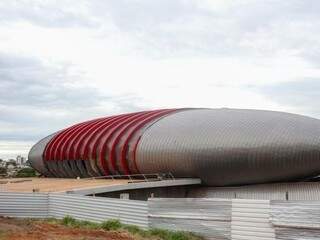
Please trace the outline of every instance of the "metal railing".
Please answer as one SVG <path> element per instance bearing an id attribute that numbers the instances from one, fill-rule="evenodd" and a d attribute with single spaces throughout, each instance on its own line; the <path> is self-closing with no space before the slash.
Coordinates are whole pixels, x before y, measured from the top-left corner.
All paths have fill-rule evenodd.
<path id="1" fill-rule="evenodd" d="M 175 178 L 171 172 L 167 173 L 160 173 L 142 174 L 119 175 L 108 175 L 96 177 L 86 178 L 89 179 L 110 179 L 115 180 L 124 179 L 128 179 L 132 182 L 141 181 L 141 180 L 147 182 L 155 181 L 170 180 L 175 180 Z"/>

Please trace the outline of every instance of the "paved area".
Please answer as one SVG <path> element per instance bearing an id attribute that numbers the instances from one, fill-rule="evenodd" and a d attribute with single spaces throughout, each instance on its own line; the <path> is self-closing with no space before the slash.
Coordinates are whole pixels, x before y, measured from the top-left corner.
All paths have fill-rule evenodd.
<path id="1" fill-rule="evenodd" d="M 9 179 L 0 179 L 0 191 L 19 192 L 31 192 L 35 191 L 44 192 L 61 192 L 72 191 L 75 189 L 83 189 L 100 187 L 104 187 L 116 185 L 127 185 L 129 180 L 123 180 L 101 179 L 72 179 L 50 178 L 11 178 Z"/>

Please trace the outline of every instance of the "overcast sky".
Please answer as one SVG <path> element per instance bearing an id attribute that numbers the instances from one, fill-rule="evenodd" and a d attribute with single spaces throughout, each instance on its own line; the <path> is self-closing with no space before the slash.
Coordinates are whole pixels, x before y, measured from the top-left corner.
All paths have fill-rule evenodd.
<path id="1" fill-rule="evenodd" d="M 112 114 L 148 109 L 179 107 L 242 108 L 264 109 L 286 111 L 320 118 L 320 1 L 316 0 L 277 0 L 135 0 L 66 0 L 62 1 L 40 0 L 0 0 L 0 158 L 14 157 L 18 154 L 26 155 L 32 145 L 46 135 L 80 121 Z"/>

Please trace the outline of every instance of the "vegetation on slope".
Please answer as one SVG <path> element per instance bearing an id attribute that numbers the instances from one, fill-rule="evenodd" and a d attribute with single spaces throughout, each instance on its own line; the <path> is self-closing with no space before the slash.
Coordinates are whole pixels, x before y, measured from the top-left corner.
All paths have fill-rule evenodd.
<path id="1" fill-rule="evenodd" d="M 19 170 L 16 175 L 16 177 L 20 178 L 31 177 L 35 177 L 36 175 L 36 171 L 32 168 L 24 168 L 20 170 Z"/>
<path id="2" fill-rule="evenodd" d="M 73 218 L 69 216 L 67 216 L 61 220 L 57 220 L 55 219 L 51 221 L 58 222 L 66 226 L 78 228 L 85 228 L 102 229 L 108 231 L 125 231 L 131 234 L 140 238 L 149 239 L 174 240 L 198 240 L 202 239 L 202 238 L 191 233 L 187 232 L 177 231 L 173 231 L 161 229 L 156 229 L 154 228 L 146 230 L 132 225 L 123 224 L 118 220 L 113 219 L 104 222 L 100 224 L 87 221 L 80 221 Z"/>
<path id="3" fill-rule="evenodd" d="M 100 224 L 87 221 L 78 221 L 71 217 L 66 217 L 62 220 L 52 219 L 45 219 L 41 220 L 31 219 L 20 219 L 0 217 L 0 240 L 18 240 L 22 239 L 29 240 L 43 240 L 47 239 L 54 240 L 102 240 L 106 239 L 111 240 L 144 240 L 148 239 L 153 240 L 201 240 L 201 238 L 186 232 L 180 232 L 156 229 L 145 230 L 135 226 L 123 224 L 116 220 L 112 220 L 106 221 Z"/>

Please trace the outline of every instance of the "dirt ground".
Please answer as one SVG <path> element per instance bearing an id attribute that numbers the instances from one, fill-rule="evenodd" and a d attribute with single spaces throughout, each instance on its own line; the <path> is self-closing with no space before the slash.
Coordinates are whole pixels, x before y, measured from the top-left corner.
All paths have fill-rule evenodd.
<path id="1" fill-rule="evenodd" d="M 0 240 L 66 240 L 98 240 L 102 239 L 115 240 L 133 240 L 135 239 L 126 232 L 106 231 L 102 230 L 71 228 L 56 224 L 52 224 L 39 221 L 20 220 L 16 219 L 8 218 L 0 218 Z"/>
<path id="2" fill-rule="evenodd" d="M 0 179 L 0 191 L 19 192 L 31 192 L 35 190 L 41 192 L 60 192 L 71 191 L 77 189 L 93 188 L 95 187 L 128 184 L 128 180 L 124 180 L 118 179 L 114 180 L 110 179 L 75 179 L 53 178 L 9 178 L 5 179 Z"/>

